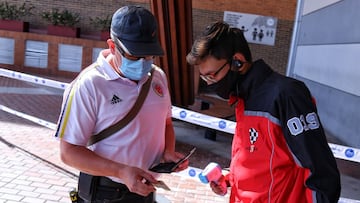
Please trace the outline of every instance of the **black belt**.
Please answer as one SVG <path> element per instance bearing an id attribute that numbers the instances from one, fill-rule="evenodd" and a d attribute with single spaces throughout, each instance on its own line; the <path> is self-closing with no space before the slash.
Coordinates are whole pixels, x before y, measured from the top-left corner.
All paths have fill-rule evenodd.
<path id="1" fill-rule="evenodd" d="M 98 185 L 101 186 L 116 188 L 117 188 L 121 190 L 128 190 L 127 186 L 124 184 L 113 181 L 109 178 L 105 177 L 100 177 L 99 180 Z"/>

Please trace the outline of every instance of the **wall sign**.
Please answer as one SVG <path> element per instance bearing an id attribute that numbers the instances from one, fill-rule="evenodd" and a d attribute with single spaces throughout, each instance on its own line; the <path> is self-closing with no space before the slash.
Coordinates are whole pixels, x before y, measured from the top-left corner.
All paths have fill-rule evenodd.
<path id="1" fill-rule="evenodd" d="M 223 20 L 229 24 L 233 27 L 236 27 L 243 30 L 246 40 L 250 43 L 269 45 L 274 46 L 275 42 L 276 31 L 277 23 L 277 18 L 268 16 L 263 16 L 237 12 L 225 11 Z"/>

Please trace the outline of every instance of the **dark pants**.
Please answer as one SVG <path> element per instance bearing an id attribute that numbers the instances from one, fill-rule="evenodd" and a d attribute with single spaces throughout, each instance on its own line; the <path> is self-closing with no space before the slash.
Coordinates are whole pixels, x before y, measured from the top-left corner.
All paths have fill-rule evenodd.
<path id="1" fill-rule="evenodd" d="M 97 185 L 95 190 L 95 194 L 92 194 L 93 198 L 93 199 L 92 203 L 154 203 L 155 198 L 153 193 L 145 197 L 129 191 L 126 185 L 119 183 L 117 183 L 108 178 L 104 177 L 99 177 Z M 85 201 L 80 198 L 79 197 L 78 203 L 87 203 L 90 201 Z"/>

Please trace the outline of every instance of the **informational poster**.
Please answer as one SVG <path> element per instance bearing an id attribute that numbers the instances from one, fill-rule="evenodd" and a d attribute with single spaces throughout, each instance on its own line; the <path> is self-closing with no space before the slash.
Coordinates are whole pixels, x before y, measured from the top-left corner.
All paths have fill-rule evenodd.
<path id="1" fill-rule="evenodd" d="M 269 16 L 265 16 L 242 13 L 237 12 L 225 11 L 223 20 L 229 24 L 233 27 L 236 27 L 242 30 L 246 39 L 250 43 L 262 44 L 274 46 L 275 42 L 276 31 L 277 23 L 277 18 Z"/>

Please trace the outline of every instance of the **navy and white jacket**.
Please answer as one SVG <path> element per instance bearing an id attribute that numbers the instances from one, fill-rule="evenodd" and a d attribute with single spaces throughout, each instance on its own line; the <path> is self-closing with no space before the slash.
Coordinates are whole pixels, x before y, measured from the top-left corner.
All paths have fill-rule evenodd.
<path id="1" fill-rule="evenodd" d="M 317 109 L 312 96 L 303 82 L 275 73 L 262 59 L 254 62 L 251 68 L 242 81 L 237 84 L 238 94 L 230 98 L 229 102 L 235 105 L 236 119 L 237 124 L 232 147 L 232 159 L 228 178 L 232 187 L 231 191 L 230 202 L 276 202 L 283 203 L 287 202 L 306 203 L 315 202 L 319 203 L 338 202 L 340 194 L 340 176 L 335 159 L 328 145 L 323 128 L 317 113 Z"/>

